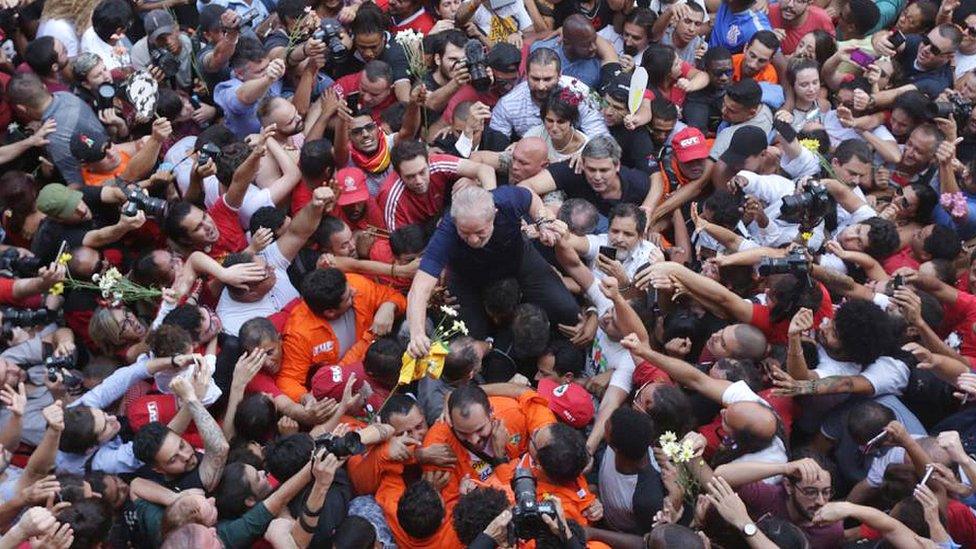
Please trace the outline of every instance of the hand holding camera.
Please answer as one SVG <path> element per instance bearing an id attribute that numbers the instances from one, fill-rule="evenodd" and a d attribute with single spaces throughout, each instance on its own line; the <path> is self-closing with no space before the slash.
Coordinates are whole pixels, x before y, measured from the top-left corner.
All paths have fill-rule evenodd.
<path id="1" fill-rule="evenodd" d="M 285 62 L 281 59 L 274 59 L 269 64 L 265 70 L 264 76 L 272 82 L 274 82 L 280 79 L 284 76 L 286 69 Z"/>
<path id="2" fill-rule="evenodd" d="M 153 122 L 152 129 L 151 138 L 158 143 L 162 143 L 172 135 L 172 126 L 166 117 L 160 117 Z"/>

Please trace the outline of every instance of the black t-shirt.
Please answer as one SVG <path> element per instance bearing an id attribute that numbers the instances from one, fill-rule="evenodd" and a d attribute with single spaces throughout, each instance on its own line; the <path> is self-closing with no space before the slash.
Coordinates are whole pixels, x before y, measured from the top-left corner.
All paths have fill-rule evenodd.
<path id="1" fill-rule="evenodd" d="M 942 90 L 952 86 L 953 82 L 953 68 L 947 63 L 935 69 L 927 70 L 919 70 L 915 65 L 916 56 L 922 42 L 922 35 L 911 35 L 906 38 L 905 48 L 897 58 L 905 80 L 909 83 L 913 84 L 921 91 L 934 98 L 940 94 Z"/>
<path id="2" fill-rule="evenodd" d="M 564 191 L 569 198 L 582 198 L 595 205 L 600 213 L 607 217 L 614 204 L 625 202 L 640 205 L 646 197 L 650 187 L 648 173 L 623 166 L 619 169 L 619 175 L 621 190 L 621 195 L 619 199 L 605 199 L 595 192 L 587 181 L 584 174 L 576 174 L 566 161 L 550 165 L 549 171 L 556 184 L 557 189 Z"/>
<path id="3" fill-rule="evenodd" d="M 408 65 L 407 58 L 402 46 L 396 43 L 392 35 L 389 32 L 385 33 L 386 44 L 383 51 L 378 59 L 383 61 L 390 65 L 393 75 L 393 83 L 405 79 L 409 79 Z M 360 71 L 364 68 L 365 62 L 355 54 L 350 56 L 348 61 L 337 67 L 328 67 L 328 72 L 333 75 L 334 79 Z"/>
<path id="4" fill-rule="evenodd" d="M 203 453 L 197 453 L 198 466 L 191 471 L 173 479 L 168 479 L 162 474 L 152 469 L 150 465 L 144 465 L 136 472 L 136 476 L 155 482 L 173 491 L 178 492 L 195 488 L 204 489 L 199 472 L 199 463 L 203 458 Z"/>
<path id="5" fill-rule="evenodd" d="M 615 139 L 622 149 L 621 164 L 626 167 L 641 171 L 650 174 L 652 170 L 648 159 L 653 156 L 653 143 L 650 135 L 646 130 L 640 129 L 633 131 L 627 130 L 623 124 L 609 128 L 610 134 Z"/>
<path id="6" fill-rule="evenodd" d="M 81 246 L 85 236 L 89 231 L 117 223 L 120 214 L 118 205 L 102 203 L 100 197 L 101 187 L 86 187 L 82 189 L 82 199 L 92 212 L 92 219 L 78 224 L 66 224 L 46 217 L 41 223 L 31 245 L 31 251 L 46 264 L 54 260 L 62 241 L 66 241 L 68 250 Z"/>

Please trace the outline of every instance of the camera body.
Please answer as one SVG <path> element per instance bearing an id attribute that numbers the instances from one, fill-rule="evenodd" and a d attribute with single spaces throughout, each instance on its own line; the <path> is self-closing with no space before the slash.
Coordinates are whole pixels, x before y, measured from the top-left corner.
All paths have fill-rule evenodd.
<path id="1" fill-rule="evenodd" d="M 815 227 L 830 211 L 833 206 L 833 201 L 827 189 L 815 180 L 811 180 L 806 183 L 802 192 L 796 194 L 783 197 L 780 212 L 780 218 L 786 222 L 799 224 L 807 228 Z"/>
<path id="2" fill-rule="evenodd" d="M 465 46 L 465 63 L 471 78 L 471 84 L 478 92 L 486 92 L 489 88 L 492 82 L 487 70 L 487 58 L 482 43 L 476 39 L 470 39 Z"/>
<path id="3" fill-rule="evenodd" d="M 27 257 L 21 258 L 15 249 L 8 249 L 0 254 L 0 271 L 8 272 L 17 277 L 24 278 L 29 278 L 37 276 L 39 270 L 43 265 L 42 259 L 35 257 Z"/>
<path id="4" fill-rule="evenodd" d="M 341 39 L 340 29 L 331 23 L 323 23 L 320 28 L 316 30 L 312 37 L 326 44 L 329 54 L 328 60 L 335 66 L 348 61 L 349 51 Z"/>
<path id="5" fill-rule="evenodd" d="M 162 70 L 166 77 L 171 78 L 175 76 L 179 71 L 180 67 L 180 62 L 172 52 L 165 48 L 153 48 L 150 52 L 151 63 Z"/>
<path id="6" fill-rule="evenodd" d="M 926 110 L 928 115 L 933 118 L 946 118 L 953 117 L 959 126 L 964 127 L 970 118 L 974 107 L 972 101 L 956 94 L 949 94 L 947 102 L 938 102 L 930 103 Z"/>
<path id="7" fill-rule="evenodd" d="M 778 274 L 783 274 L 806 275 L 809 271 L 809 264 L 807 258 L 803 252 L 795 250 L 789 253 L 786 257 L 778 258 L 763 257 L 758 267 L 758 271 L 761 276 L 766 276 Z"/>
<path id="8" fill-rule="evenodd" d="M 255 8 L 251 8 L 243 14 L 240 18 L 239 23 L 237 27 L 238 29 L 246 27 L 250 27 L 259 15 L 259 11 Z"/>
<path id="9" fill-rule="evenodd" d="M 145 212 L 147 216 L 158 217 L 164 217 L 168 209 L 168 203 L 164 200 L 152 197 L 144 193 L 141 189 L 134 188 L 127 191 L 127 202 L 122 210 L 122 215 L 129 217 L 135 217 L 140 210 Z"/>
<path id="10" fill-rule="evenodd" d="M 222 153 L 221 149 L 216 144 L 210 143 L 204 143 L 198 153 L 198 165 L 202 165 L 211 160 L 217 161 L 221 157 Z"/>
<path id="11" fill-rule="evenodd" d="M 24 309 L 9 307 L 5 307 L 0 310 L 3 316 L 2 323 L 0 326 L 0 341 L 9 342 L 13 335 L 13 328 L 25 328 L 46 325 L 56 321 L 59 315 L 56 311 L 52 311 L 48 309 Z"/>
<path id="12" fill-rule="evenodd" d="M 103 83 L 96 90 L 95 98 L 98 110 L 110 109 L 114 107 L 114 100 L 117 94 L 115 86 L 110 83 Z"/>
<path id="13" fill-rule="evenodd" d="M 315 439 L 315 445 L 316 451 L 323 449 L 339 458 L 365 453 L 366 449 L 361 440 L 359 433 L 355 432 L 350 432 L 340 437 L 329 434 L 323 435 Z"/>
<path id="14" fill-rule="evenodd" d="M 550 501 L 537 502 L 536 481 L 530 469 L 520 467 L 515 469 L 511 484 L 516 503 L 512 511 L 512 525 L 516 539 L 528 540 L 538 538 L 541 533 L 549 532 L 549 528 L 543 520 L 543 516 L 548 515 L 554 520 L 558 520 L 558 515 L 554 503 Z"/>
<path id="15" fill-rule="evenodd" d="M 70 391 L 82 387 L 82 378 L 68 371 L 75 367 L 75 361 L 73 355 L 59 357 L 49 356 L 41 365 L 45 367 L 48 381 L 53 383 L 58 381 L 59 375 L 63 385 Z"/>

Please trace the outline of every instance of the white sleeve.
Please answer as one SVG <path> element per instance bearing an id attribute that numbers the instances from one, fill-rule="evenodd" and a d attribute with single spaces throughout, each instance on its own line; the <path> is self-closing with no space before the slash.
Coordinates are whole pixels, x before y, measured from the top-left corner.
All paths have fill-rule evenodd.
<path id="1" fill-rule="evenodd" d="M 747 186 L 743 190 L 746 194 L 753 195 L 768 204 L 771 204 L 779 200 L 784 196 L 791 195 L 795 190 L 796 186 L 794 182 L 778 175 L 760 175 L 750 171 L 742 170 L 736 174 L 745 177 L 748 182 Z"/>
<path id="2" fill-rule="evenodd" d="M 862 371 L 860 375 L 868 380 L 874 388 L 874 395 L 878 396 L 887 394 L 900 395 L 907 385 L 910 373 L 906 365 L 902 362 L 889 357 L 882 357 Z"/>
<path id="3" fill-rule="evenodd" d="M 262 251 L 260 255 L 262 255 L 270 265 L 283 269 L 287 269 L 291 262 L 286 258 L 285 258 L 281 252 L 277 242 L 274 242 Z"/>
<path id="4" fill-rule="evenodd" d="M 607 245 L 607 238 L 606 234 L 594 235 L 589 234 L 585 236 L 588 243 L 589 247 L 586 253 L 584 254 L 583 259 L 588 262 L 592 262 L 596 257 L 598 255 L 599 247 Z"/>
<path id="5" fill-rule="evenodd" d="M 241 207 L 238 212 L 239 220 L 242 226 L 246 230 L 254 213 L 259 209 L 266 206 L 274 207 L 275 205 L 271 198 L 270 189 L 262 189 L 250 184 L 242 201 Z"/>
<path id="6" fill-rule="evenodd" d="M 769 404 L 752 390 L 744 381 L 740 380 L 729 385 L 722 394 L 722 402 L 723 406 L 728 406 L 737 402 L 755 402 L 767 405 Z"/>
<path id="7" fill-rule="evenodd" d="M 905 455 L 904 449 L 900 447 L 894 447 L 889 449 L 886 453 L 876 458 L 872 461 L 866 476 L 866 480 L 869 486 L 876 488 L 880 487 L 883 481 L 884 474 L 888 466 L 893 463 L 903 463 Z"/>
<path id="8" fill-rule="evenodd" d="M 602 315 L 605 312 L 612 306 L 612 302 L 604 296 L 600 289 L 600 285 L 599 281 L 595 280 L 586 290 L 586 295 L 597 309 L 598 315 Z"/>
<path id="9" fill-rule="evenodd" d="M 799 178 L 805 176 L 816 176 L 820 170 L 820 164 L 817 158 L 807 149 L 801 148 L 800 154 L 792 159 L 788 159 L 785 154 L 781 158 L 780 165 L 784 172 L 795 178 Z"/>
<path id="10" fill-rule="evenodd" d="M 616 353 L 613 362 L 615 362 L 613 372 L 609 384 L 619 388 L 629 394 L 632 388 L 635 365 L 629 352 L 620 346 L 620 352 Z M 619 347 L 619 343 L 614 345 Z"/>
<path id="11" fill-rule="evenodd" d="M 847 274 L 847 268 L 843 261 L 836 255 L 829 253 L 825 253 L 820 256 L 819 263 L 822 267 L 836 271 L 843 274 Z"/>
<path id="12" fill-rule="evenodd" d="M 877 212 L 869 205 L 864 203 L 853 212 L 851 212 L 848 221 L 848 225 L 853 225 L 877 216 Z"/>

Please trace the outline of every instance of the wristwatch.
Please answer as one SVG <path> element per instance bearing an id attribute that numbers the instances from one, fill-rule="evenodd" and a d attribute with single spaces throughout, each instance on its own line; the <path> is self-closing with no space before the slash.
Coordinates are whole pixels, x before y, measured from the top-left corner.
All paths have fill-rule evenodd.
<path id="1" fill-rule="evenodd" d="M 758 530 L 755 524 L 750 522 L 742 526 L 742 531 L 745 537 L 750 537 L 756 534 Z"/>

